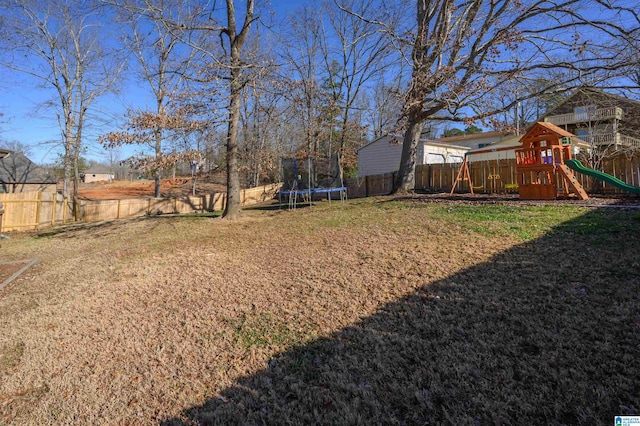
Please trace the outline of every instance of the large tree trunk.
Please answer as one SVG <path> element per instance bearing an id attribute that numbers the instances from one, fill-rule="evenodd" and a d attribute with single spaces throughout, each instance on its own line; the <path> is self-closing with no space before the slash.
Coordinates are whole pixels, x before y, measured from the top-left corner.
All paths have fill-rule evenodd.
<path id="1" fill-rule="evenodd" d="M 402 153 L 399 171 L 394 182 L 393 193 L 412 191 L 415 186 L 415 176 L 416 154 L 424 122 L 418 120 L 414 115 L 410 115 L 408 121 L 408 127 L 404 135 Z"/>
<path id="2" fill-rule="evenodd" d="M 239 216 L 241 211 L 240 198 L 240 186 L 238 156 L 238 131 L 240 115 L 241 88 L 240 73 L 241 75 L 240 53 L 237 48 L 232 46 L 230 96 L 229 117 L 227 141 L 227 199 L 223 217 L 231 220 L 235 219 Z"/>
<path id="3" fill-rule="evenodd" d="M 230 220 L 236 219 L 241 214 L 240 195 L 240 187 L 238 157 L 238 130 L 240 117 L 241 93 L 243 85 L 242 78 L 241 48 L 245 41 L 253 20 L 254 0 L 247 0 L 245 22 L 239 34 L 236 33 L 236 25 L 234 0 L 226 0 L 228 23 L 227 33 L 230 41 L 230 93 L 229 116 L 227 143 L 227 199 L 223 217 Z"/>
<path id="4" fill-rule="evenodd" d="M 65 111 L 65 123 L 63 169 L 63 196 L 68 198 L 70 196 L 71 188 L 71 181 L 74 155 L 73 150 L 74 146 L 73 141 L 73 128 L 71 120 L 67 111 Z"/>

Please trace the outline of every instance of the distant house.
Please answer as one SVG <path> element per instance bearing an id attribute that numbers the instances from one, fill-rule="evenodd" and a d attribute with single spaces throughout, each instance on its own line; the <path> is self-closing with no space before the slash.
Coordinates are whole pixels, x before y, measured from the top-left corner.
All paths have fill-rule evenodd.
<path id="1" fill-rule="evenodd" d="M 30 160 L 23 154 L 19 152 L 2 149 L 0 149 L 0 192 L 5 193 L 10 193 L 31 191 L 56 192 L 56 179 L 54 175 L 47 170 L 38 166 Z"/>
<path id="2" fill-rule="evenodd" d="M 515 160 L 515 149 L 522 146 L 521 141 L 522 135 L 510 135 L 499 142 L 497 142 L 487 145 L 483 145 L 477 148 L 469 150 L 467 153 L 468 162 L 500 160 Z M 589 148 L 589 144 L 577 138 L 572 138 L 571 144 L 573 145 L 572 155 L 576 155 L 580 152 L 585 151 Z"/>
<path id="3" fill-rule="evenodd" d="M 554 124 L 575 135 L 595 148 L 640 148 L 640 102 L 593 88 L 582 87 L 578 89 L 560 104 L 542 116 L 540 120 Z"/>
<path id="4" fill-rule="evenodd" d="M 105 166 L 100 164 L 96 164 L 87 169 L 82 177 L 83 183 L 100 182 L 112 182 L 114 179 L 114 175 L 109 168 Z"/>
<path id="5" fill-rule="evenodd" d="M 502 131 L 491 131 L 472 134 L 467 134 L 458 136 L 444 137 L 436 140 L 437 142 L 452 145 L 466 147 L 470 149 L 474 149 L 483 148 L 493 144 L 500 143 L 506 140 L 510 140 L 514 137 L 513 133 Z"/>
<path id="6" fill-rule="evenodd" d="M 487 145 L 482 144 L 482 145 L 474 149 L 468 150 L 467 157 L 470 162 L 492 160 L 502 160 L 515 159 L 515 149 L 521 147 L 520 136 L 514 135 L 510 135 L 510 136 L 500 141 Z"/>
<path id="7" fill-rule="evenodd" d="M 379 138 L 368 144 L 358 149 L 358 176 L 361 177 L 389 173 L 399 170 L 402 148 L 402 136 L 387 135 Z M 454 163 L 462 162 L 465 154 L 469 148 L 462 146 L 458 146 L 442 142 L 444 139 L 436 140 L 421 139 L 417 151 L 417 164 Z"/>

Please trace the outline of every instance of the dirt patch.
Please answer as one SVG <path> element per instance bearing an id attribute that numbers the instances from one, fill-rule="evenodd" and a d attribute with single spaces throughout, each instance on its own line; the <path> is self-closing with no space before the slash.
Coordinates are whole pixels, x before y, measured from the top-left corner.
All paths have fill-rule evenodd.
<path id="1" fill-rule="evenodd" d="M 116 181 L 112 183 L 96 182 L 80 185 L 78 192 L 80 198 L 96 200 L 101 199 L 119 199 L 149 197 L 153 197 L 155 185 L 153 181 L 145 180 L 137 180 L 135 181 Z M 193 189 L 191 178 L 185 177 L 184 178 L 164 179 L 161 182 L 161 196 L 166 197 L 175 197 L 192 195 Z M 214 183 L 202 182 L 196 182 L 196 195 L 210 194 L 214 192 L 223 192 L 227 189 L 222 185 Z"/>
<path id="2" fill-rule="evenodd" d="M 20 276 L 30 268 L 38 263 L 39 259 L 25 259 L 27 260 L 7 261 L 0 262 L 0 292 L 4 289 L 16 279 Z"/>
<path id="3" fill-rule="evenodd" d="M 517 194 L 457 194 L 451 195 L 448 193 L 417 193 L 412 195 L 392 198 L 398 200 L 412 202 L 477 205 L 500 205 L 523 206 L 564 206 L 597 207 L 609 206 L 618 207 L 640 207 L 640 196 L 633 195 L 612 197 L 606 196 L 592 196 L 587 200 L 579 200 L 575 198 L 571 198 L 552 200 L 521 200 Z"/>
<path id="4" fill-rule="evenodd" d="M 26 261 L 18 262 L 4 263 L 0 263 L 0 286 L 6 280 L 12 276 L 22 268 L 28 264 L 30 260 L 24 260 Z"/>

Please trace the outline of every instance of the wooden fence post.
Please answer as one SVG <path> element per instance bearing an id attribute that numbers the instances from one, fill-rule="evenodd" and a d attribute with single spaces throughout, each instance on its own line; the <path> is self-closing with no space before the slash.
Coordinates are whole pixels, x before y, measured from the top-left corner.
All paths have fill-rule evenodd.
<path id="1" fill-rule="evenodd" d="M 365 197 L 369 197 L 369 176 L 365 176 Z"/>
<path id="2" fill-rule="evenodd" d="M 55 223 L 56 214 L 57 206 L 57 192 L 55 192 L 53 193 L 52 202 L 52 210 L 51 221 L 51 225 L 52 227 Z"/>
<path id="3" fill-rule="evenodd" d="M 39 228 L 40 220 L 40 216 L 42 200 L 42 192 L 38 190 L 37 195 L 37 201 L 35 219 L 35 229 L 38 230 Z"/>

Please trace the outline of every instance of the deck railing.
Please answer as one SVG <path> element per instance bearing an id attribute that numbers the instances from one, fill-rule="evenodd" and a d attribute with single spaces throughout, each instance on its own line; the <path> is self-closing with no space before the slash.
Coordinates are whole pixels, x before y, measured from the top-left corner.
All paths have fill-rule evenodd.
<path id="1" fill-rule="evenodd" d="M 625 135 L 620 135 L 620 139 L 619 143 L 624 146 L 627 146 L 636 148 L 640 148 L 640 139 L 632 137 Z"/>
<path id="2" fill-rule="evenodd" d="M 621 120 L 623 117 L 623 110 L 618 107 L 608 107 L 594 110 L 576 113 L 577 112 L 550 116 L 545 118 L 545 122 L 549 122 L 556 125 L 562 125 L 593 121 L 602 121 L 612 119 L 617 119 Z"/>
<path id="3" fill-rule="evenodd" d="M 640 139 L 636 138 L 626 135 L 618 133 L 607 133 L 605 134 L 583 135 L 579 135 L 578 138 L 590 144 L 596 146 L 607 145 L 618 145 L 627 147 L 631 147 L 640 148 Z"/>

